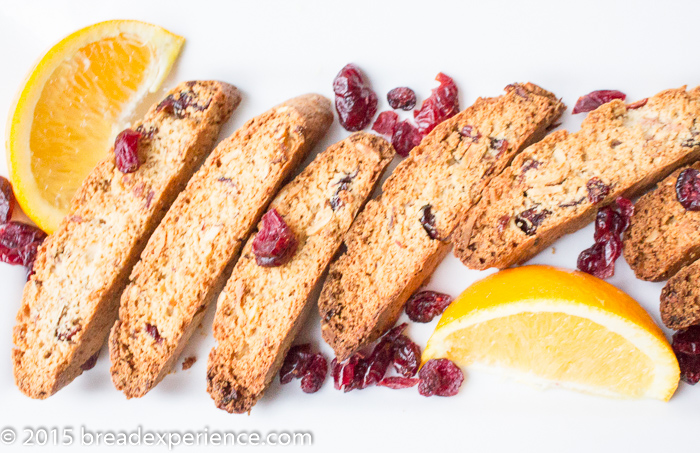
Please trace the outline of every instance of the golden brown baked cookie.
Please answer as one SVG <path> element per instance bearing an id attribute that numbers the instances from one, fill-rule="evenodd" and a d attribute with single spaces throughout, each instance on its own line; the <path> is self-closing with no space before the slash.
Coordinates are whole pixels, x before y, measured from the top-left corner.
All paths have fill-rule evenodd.
<path id="1" fill-rule="evenodd" d="M 660 299 L 661 303 L 660 306 L 661 318 L 663 322 L 668 328 L 676 330 L 684 329 L 693 325 L 700 324 L 700 293 L 698 283 L 700 280 L 700 261 L 696 261 L 691 264 L 683 268 L 672 277 L 671 277 L 662 290 Z"/>
<path id="2" fill-rule="evenodd" d="M 262 267 L 257 264 L 253 249 L 254 236 L 250 238 L 243 251 L 224 290 L 218 299 L 213 331 L 218 344 L 209 355 L 207 386 L 210 394 L 220 409 L 238 413 L 249 411 L 261 396 L 279 370 L 293 340 L 305 319 L 305 314 L 311 306 L 309 298 L 313 289 L 340 246 L 344 235 L 358 212 L 370 196 L 394 154 L 392 146 L 380 137 L 365 133 L 357 133 L 323 151 L 297 178 L 282 189 L 271 205 L 292 230 L 298 242 L 296 252 L 289 262 L 278 267 Z"/>
<path id="3" fill-rule="evenodd" d="M 152 236 L 130 277 L 130 283 L 122 295 L 118 321 L 113 326 L 109 340 L 112 378 L 115 386 L 129 398 L 143 396 L 157 384 L 171 369 L 194 329 L 201 321 L 209 303 L 221 289 L 248 235 L 281 185 L 329 128 L 333 118 L 330 101 L 319 95 L 310 94 L 292 99 L 249 121 L 230 137 L 219 144 L 178 197 Z"/>
<path id="4" fill-rule="evenodd" d="M 231 85 L 214 81 L 193 81 L 180 84 L 170 92 L 167 99 L 179 102 L 177 109 L 152 107 L 143 120 L 132 127 L 143 134 L 139 142 L 140 167 L 133 173 L 124 174 L 116 168 L 113 153 L 93 170 L 73 198 L 69 214 L 41 247 L 34 268 L 34 274 L 26 285 L 14 332 L 15 347 L 13 357 L 15 380 L 21 391 L 32 398 L 46 398 L 68 384 L 83 371 L 81 366 L 98 353 L 117 317 L 119 298 L 128 281 L 128 276 L 150 236 L 179 192 L 183 189 L 192 174 L 212 149 L 222 125 L 241 101 L 238 90 Z"/>
<path id="5" fill-rule="evenodd" d="M 687 168 L 700 170 L 700 162 L 689 167 L 679 169 L 659 183 L 657 188 L 641 197 L 635 204 L 635 210 L 628 229 L 624 236 L 623 249 L 624 257 L 639 279 L 650 281 L 663 281 L 673 276 L 683 267 L 693 262 L 700 257 L 700 212 L 686 210 L 677 199 L 676 184 L 679 174 Z"/>
<path id="6" fill-rule="evenodd" d="M 393 325 L 408 297 L 430 276 L 449 248 L 449 238 L 465 211 L 475 203 L 490 180 L 501 172 L 522 149 L 543 137 L 547 129 L 560 115 L 565 107 L 554 95 L 533 84 L 508 85 L 505 95 L 495 98 L 479 99 L 469 108 L 435 128 L 384 183 L 381 197 L 368 203 L 354 223 L 345 239 L 347 251 L 332 264 L 319 301 L 324 339 L 332 346 L 340 361 L 372 341 Z"/>
<path id="7" fill-rule="evenodd" d="M 578 132 L 558 131 L 523 151 L 506 171 L 489 185 L 486 194 L 454 233 L 454 254 L 471 269 L 504 268 L 527 261 L 564 234 L 574 232 L 593 220 L 598 209 L 620 196 L 633 197 L 676 169 L 700 157 L 700 130 L 696 124 L 700 114 L 700 89 L 687 90 L 683 88 L 664 91 L 650 98 L 643 106 L 632 109 L 619 100 L 614 100 L 589 113 Z"/>

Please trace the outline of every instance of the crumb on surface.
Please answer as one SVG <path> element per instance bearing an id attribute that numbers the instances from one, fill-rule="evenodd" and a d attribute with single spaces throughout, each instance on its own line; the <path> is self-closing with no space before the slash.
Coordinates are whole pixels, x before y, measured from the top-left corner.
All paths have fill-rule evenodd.
<path id="1" fill-rule="evenodd" d="M 182 369 L 183 371 L 187 370 L 193 366 L 197 359 L 194 355 L 189 357 L 185 358 L 182 364 Z"/>
<path id="2" fill-rule="evenodd" d="M 552 247 L 552 254 L 555 254 L 556 252 L 556 251 L 555 247 Z"/>

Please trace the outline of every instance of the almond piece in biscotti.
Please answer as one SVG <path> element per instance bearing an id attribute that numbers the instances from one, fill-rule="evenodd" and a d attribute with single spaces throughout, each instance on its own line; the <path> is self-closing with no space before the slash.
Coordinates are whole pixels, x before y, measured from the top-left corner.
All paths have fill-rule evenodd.
<path id="1" fill-rule="evenodd" d="M 250 120 L 230 137 L 219 144 L 178 197 L 152 236 L 130 277 L 130 283 L 122 295 L 118 320 L 112 329 L 109 342 L 113 383 L 129 398 L 143 396 L 162 380 L 172 368 L 194 329 L 201 321 L 209 304 L 222 288 L 243 244 L 279 188 L 329 128 L 333 118 L 330 101 L 319 95 L 310 94 L 292 99 Z"/>
<path id="2" fill-rule="evenodd" d="M 139 166 L 134 172 L 124 174 L 117 168 L 114 156 L 104 160 L 88 176 L 73 198 L 69 213 L 40 249 L 34 267 L 34 274 L 26 285 L 14 332 L 13 364 L 16 383 L 22 392 L 33 398 L 45 398 L 55 393 L 78 376 L 99 351 L 116 319 L 120 296 L 128 281 L 128 276 L 150 236 L 171 204 L 197 168 L 212 149 L 222 126 L 240 102 L 238 90 L 231 85 L 214 81 L 192 81 L 177 85 L 160 104 L 153 106 L 143 119 L 131 126 L 140 136 L 138 142 Z"/>

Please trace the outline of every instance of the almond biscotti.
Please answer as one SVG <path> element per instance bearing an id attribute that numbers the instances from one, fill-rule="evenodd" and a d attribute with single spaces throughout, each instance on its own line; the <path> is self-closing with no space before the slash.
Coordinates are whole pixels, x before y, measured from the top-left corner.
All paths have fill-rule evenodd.
<path id="1" fill-rule="evenodd" d="M 649 281 L 661 281 L 666 280 L 675 274 L 684 266 L 691 263 L 700 257 L 700 212 L 686 210 L 679 201 L 676 191 L 676 184 L 680 173 L 689 168 L 693 171 L 700 171 L 700 162 L 690 167 L 678 170 L 661 182 L 655 190 L 644 195 L 635 204 L 635 211 L 624 237 L 623 248 L 624 257 L 638 278 Z"/>
<path id="2" fill-rule="evenodd" d="M 383 184 L 383 193 L 379 199 L 370 201 L 355 221 L 345 239 L 347 251 L 332 264 L 319 301 L 324 339 L 332 346 L 340 361 L 372 341 L 394 324 L 406 300 L 431 274 L 449 248 L 449 237 L 463 214 L 479 197 L 491 178 L 499 174 L 516 154 L 529 144 L 542 138 L 548 128 L 560 115 L 565 107 L 554 95 L 533 84 L 507 86 L 505 94 L 497 98 L 479 99 L 469 108 L 435 128 Z"/>
<path id="3" fill-rule="evenodd" d="M 700 157 L 700 124 L 695 124 L 700 117 L 700 88 L 688 91 L 684 88 L 665 91 L 629 107 L 619 100 L 612 101 L 589 113 L 578 132 L 558 131 L 523 151 L 506 171 L 488 186 L 485 196 L 454 233 L 454 253 L 471 269 L 504 268 L 526 261 L 563 235 L 575 231 L 588 223 L 595 217 L 597 209 L 620 196 L 633 197 L 680 166 Z"/>
<path id="4" fill-rule="evenodd" d="M 261 396 L 279 370 L 293 340 L 304 321 L 306 313 L 311 306 L 309 296 L 330 261 L 342 243 L 342 239 L 356 215 L 369 197 L 394 154 L 392 146 L 380 137 L 365 133 L 357 133 L 325 150 L 296 178 L 284 188 L 271 204 L 269 209 L 275 209 L 295 235 L 298 243 L 295 253 L 289 262 L 278 267 L 262 267 L 257 264 L 253 244 L 254 238 L 249 239 L 217 304 L 214 333 L 218 346 L 210 352 L 207 379 L 209 392 L 219 408 L 231 412 L 248 412 Z"/>
<path id="5" fill-rule="evenodd" d="M 128 276 L 150 236 L 175 198 L 199 165 L 212 149 L 222 126 L 239 103 L 240 97 L 236 88 L 225 83 L 213 81 L 193 81 L 181 84 L 171 91 L 163 102 L 151 108 L 143 120 L 132 127 L 141 134 L 138 146 L 139 159 L 142 163 L 135 172 L 124 174 L 115 165 L 114 152 L 93 170 L 73 198 L 69 214 L 41 247 L 34 266 L 34 274 L 26 285 L 14 332 L 13 364 L 16 383 L 22 392 L 33 398 L 46 398 L 62 388 L 83 372 L 82 366 L 98 353 L 117 317 L 119 297 L 128 281 Z"/>
<path id="6" fill-rule="evenodd" d="M 687 328 L 700 323 L 700 286 L 697 285 L 700 280 L 700 261 L 696 261 L 684 267 L 666 282 L 666 286 L 661 290 L 661 321 L 670 329 L 678 330 Z"/>
<path id="7" fill-rule="evenodd" d="M 290 100 L 249 121 L 229 138 L 219 144 L 178 197 L 149 241 L 130 277 L 130 283 L 122 295 L 118 321 L 114 324 L 109 341 L 112 379 L 116 387 L 130 397 L 141 397 L 156 385 L 171 369 L 194 329 L 200 322 L 210 301 L 222 288 L 241 247 L 252 229 L 281 185 L 329 128 L 333 118 L 330 102 L 320 95 L 305 95 Z"/>
<path id="8" fill-rule="evenodd" d="M 668 328 L 676 330 L 684 329 L 696 324 L 700 324 L 700 286 L 697 285 L 700 280 L 700 261 L 696 261 L 682 269 L 673 276 L 669 280 L 662 290 L 660 300 L 660 308 L 661 318 L 663 322 Z"/>

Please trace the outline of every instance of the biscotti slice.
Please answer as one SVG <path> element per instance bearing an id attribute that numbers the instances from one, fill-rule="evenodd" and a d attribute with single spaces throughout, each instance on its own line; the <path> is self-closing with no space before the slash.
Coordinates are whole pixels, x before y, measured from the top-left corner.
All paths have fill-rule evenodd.
<path id="1" fill-rule="evenodd" d="M 284 181 L 304 159 L 312 147 L 327 131 L 333 119 L 330 102 L 322 96 L 310 94 L 292 99 L 249 121 L 230 137 L 219 144 L 178 197 L 152 236 L 130 277 L 130 283 L 122 295 L 118 321 L 114 324 L 109 341 L 112 379 L 116 387 L 129 398 L 143 396 L 169 372 L 194 329 L 200 322 L 209 303 L 222 288 L 242 246 L 268 204 Z"/>
<path id="2" fill-rule="evenodd" d="M 310 294 L 339 247 L 354 218 L 369 197 L 394 154 L 392 146 L 380 137 L 365 133 L 357 133 L 325 150 L 296 178 L 284 188 L 271 204 L 269 209 L 275 209 L 295 234 L 298 244 L 295 254 L 289 262 L 279 267 L 259 267 L 252 249 L 253 238 L 249 239 L 217 303 L 214 333 L 218 346 L 210 352 L 207 379 L 209 392 L 219 409 L 239 413 L 249 411 L 261 396 L 279 370 L 293 340 L 304 321 L 310 304 Z"/>
<path id="3" fill-rule="evenodd" d="M 635 204 L 635 212 L 631 219 L 629 227 L 624 236 L 623 249 L 624 257 L 638 278 L 649 281 L 661 281 L 666 280 L 675 274 L 684 266 L 693 262 L 700 257 L 700 212 L 686 210 L 678 200 L 676 192 L 676 183 L 679 175 L 685 168 L 678 170 L 661 182 L 655 190 L 641 197 Z M 700 162 L 688 167 L 695 170 L 700 170 Z"/>
<path id="4" fill-rule="evenodd" d="M 375 339 L 394 324 L 406 300 L 431 274 L 449 248 L 449 237 L 462 215 L 480 196 L 483 189 L 492 177 L 499 174 L 524 147 L 544 136 L 548 127 L 556 120 L 565 108 L 552 94 L 532 84 L 507 86 L 505 95 L 495 98 L 479 99 L 469 108 L 435 128 L 385 182 L 380 199 L 370 201 L 355 221 L 345 239 L 347 251 L 332 264 L 319 301 L 323 336 L 341 360 Z"/>
<path id="5" fill-rule="evenodd" d="M 237 89 L 230 85 L 215 81 L 191 81 L 179 85 L 171 91 L 162 103 L 151 108 L 143 120 L 132 126 L 141 136 L 138 147 L 140 166 L 135 172 L 124 174 L 116 168 L 114 156 L 104 160 L 92 171 L 74 196 L 69 213 L 40 249 L 34 267 L 34 274 L 26 285 L 14 332 L 13 362 L 16 383 L 22 392 L 33 398 L 46 398 L 68 384 L 84 370 L 80 367 L 99 351 L 117 317 L 119 298 L 128 281 L 129 274 L 150 236 L 175 198 L 213 147 L 222 125 L 239 103 L 240 97 Z"/>
<path id="6" fill-rule="evenodd" d="M 694 262 L 683 268 L 672 277 L 671 277 L 662 290 L 660 300 L 660 308 L 661 318 L 663 322 L 668 328 L 676 330 L 684 329 L 693 325 L 700 324 L 700 284 L 700 260 Z"/>
<path id="7" fill-rule="evenodd" d="M 597 209 L 621 196 L 633 197 L 677 168 L 700 156 L 700 104 L 700 89 L 688 91 L 684 88 L 663 91 L 646 101 L 627 106 L 620 100 L 614 100 L 589 113 L 578 132 L 558 131 L 523 151 L 506 171 L 491 183 L 481 201 L 454 233 L 454 253 L 471 269 L 504 268 L 528 260 L 563 235 L 578 230 L 594 219 Z"/>

